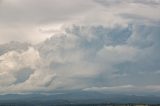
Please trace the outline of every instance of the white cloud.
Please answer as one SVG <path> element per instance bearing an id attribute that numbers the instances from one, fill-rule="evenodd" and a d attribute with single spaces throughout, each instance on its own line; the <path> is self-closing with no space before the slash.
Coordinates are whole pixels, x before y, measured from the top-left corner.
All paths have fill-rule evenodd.
<path id="1" fill-rule="evenodd" d="M 131 85 L 123 85 L 121 86 L 106 87 L 94 87 L 82 89 L 85 91 L 98 91 L 102 92 L 107 91 L 118 91 L 116 90 L 123 91 L 121 90 L 125 91 L 129 89 L 131 89 L 135 86 Z"/>
<path id="2" fill-rule="evenodd" d="M 115 64 L 118 63 L 122 61 L 134 61 L 134 59 L 136 56 L 139 50 L 137 48 L 121 45 L 123 46 L 114 46 L 116 47 L 112 46 L 106 46 L 98 52 L 98 54 L 100 58 L 100 60 L 101 60 L 103 61 L 104 59 L 104 63 L 108 62 L 107 63 Z"/>
<path id="3" fill-rule="evenodd" d="M 53 78 L 57 75 L 50 70 L 46 68 L 45 67 L 46 64 L 43 63 L 43 61 L 40 56 L 38 51 L 32 47 L 31 47 L 27 50 L 23 52 L 10 51 L 0 56 L 0 61 L 1 59 L 0 66 L 0 87 L 5 90 L 0 91 L 1 92 L 15 92 L 19 91 L 20 92 L 28 90 L 27 91 L 38 89 L 39 89 L 42 87 L 49 86 L 51 82 L 52 84 Z M 30 71 L 28 77 L 29 78 L 25 77 L 27 75 L 27 71 Z M 29 68 L 29 70 L 28 70 L 24 68 Z M 17 80 L 22 80 L 22 82 L 20 81 Z M 21 76 L 20 78 L 17 76 Z"/>
<path id="4" fill-rule="evenodd" d="M 8 52 L 1 56 L 0 57 L 1 62 L 0 65 L 0 70 L 3 72 L 8 72 L 14 70 L 12 71 L 17 70 L 18 70 L 25 67 L 35 68 L 38 66 L 36 65 L 40 63 L 40 59 L 39 54 L 34 48 L 30 48 L 25 52 L 21 53 L 15 52 L 17 51 L 12 51 Z"/>
<path id="5" fill-rule="evenodd" d="M 158 85 L 152 85 L 142 86 L 128 85 L 122 85 L 120 86 L 103 87 L 94 87 L 82 89 L 85 91 L 90 91 L 103 92 L 118 93 L 129 94 L 127 93 L 134 94 L 138 94 L 136 95 L 145 94 L 155 94 L 159 92 L 160 90 L 160 86 Z"/>
<path id="6" fill-rule="evenodd" d="M 154 92 L 160 92 L 160 85 L 149 85 L 145 87 L 147 88 L 145 89 L 148 89 Z"/>

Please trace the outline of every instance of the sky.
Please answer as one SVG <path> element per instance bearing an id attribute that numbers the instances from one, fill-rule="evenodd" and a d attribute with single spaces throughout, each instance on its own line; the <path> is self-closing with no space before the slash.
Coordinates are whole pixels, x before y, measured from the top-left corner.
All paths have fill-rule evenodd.
<path id="1" fill-rule="evenodd" d="M 72 91 L 80 91 L 110 93 L 117 93 L 142 95 L 147 94 L 160 95 L 160 54 L 159 56 L 160 48 L 160 0 L 0 0 L 0 94 L 39 93 L 57 93 Z"/>

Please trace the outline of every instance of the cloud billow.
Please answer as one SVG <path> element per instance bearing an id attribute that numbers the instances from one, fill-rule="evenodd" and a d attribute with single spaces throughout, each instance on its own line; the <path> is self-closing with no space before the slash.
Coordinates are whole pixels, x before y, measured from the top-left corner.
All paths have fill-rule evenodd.
<path id="1" fill-rule="evenodd" d="M 160 83 L 159 79 L 160 73 L 160 55 L 159 57 L 160 46 L 159 39 L 160 27 L 158 23 L 160 19 L 159 8 L 159 0 L 148 0 L 144 1 L 138 0 L 125 0 L 121 1 L 109 0 L 89 0 L 86 2 L 78 0 L 71 3 L 71 0 L 67 3 L 61 0 L 60 1 L 40 0 L 40 4 L 35 1 L 31 1 L 29 0 L 22 3 L 20 0 L 15 0 L 13 3 L 8 0 L 4 1 L 2 0 L 0 6 L 1 10 L 0 19 L 1 24 L 0 39 L 0 94 L 11 93 L 59 92 L 64 92 L 70 90 L 96 91 L 101 92 L 131 93 L 135 94 L 141 92 L 142 94 L 146 94 L 150 92 L 159 94 Z M 6 13 L 13 13 L 11 14 L 4 14 Z"/>
<path id="2" fill-rule="evenodd" d="M 158 27 L 151 28 L 147 26 L 143 26 L 143 31 L 140 26 L 134 25 L 129 25 L 126 27 L 117 26 L 113 28 L 110 28 L 102 26 L 78 26 L 73 25 L 72 27 L 65 29 L 65 33 L 55 35 L 48 39 L 36 45 L 32 45 L 28 46 L 28 50 L 23 50 L 23 48 L 19 47 L 15 49 L 11 49 L 7 51 L 0 56 L 1 62 L 0 61 L 1 74 L 1 78 L 5 76 L 10 78 L 6 80 L 1 80 L 1 93 L 13 92 L 17 92 L 48 91 L 60 90 L 60 91 L 72 89 L 83 89 L 91 87 L 102 86 L 106 87 L 108 86 L 123 85 L 146 86 L 147 84 L 143 82 L 147 80 L 149 85 L 159 85 L 158 79 L 160 75 L 156 74 L 160 67 L 159 62 L 160 60 L 158 56 L 159 49 L 158 36 Z M 136 79 L 142 80 L 137 83 Z M 116 91 L 121 90 L 117 87 Z M 152 79 L 150 82 L 148 78 Z M 81 83 L 78 86 L 77 83 Z M 7 88 L 7 91 L 3 90 Z M 147 35 L 145 30 L 147 30 Z M 58 88 L 63 88 L 61 90 Z M 152 76 L 149 74 L 152 73 Z"/>

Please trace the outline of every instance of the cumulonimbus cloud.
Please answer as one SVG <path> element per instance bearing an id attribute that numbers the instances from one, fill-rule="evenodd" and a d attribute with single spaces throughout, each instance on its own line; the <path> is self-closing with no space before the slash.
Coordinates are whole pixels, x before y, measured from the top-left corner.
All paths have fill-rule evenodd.
<path id="1" fill-rule="evenodd" d="M 3 51 L 3 53 L 0 57 L 0 78 L 1 88 L 0 92 L 6 93 L 9 92 L 30 92 L 39 91 L 43 92 L 49 91 L 60 90 L 60 91 L 72 89 L 82 89 L 91 88 L 93 85 L 95 90 L 100 88 L 95 87 L 101 85 L 101 86 L 126 85 L 135 85 L 147 86 L 144 81 L 148 81 L 149 85 L 158 85 L 158 75 L 154 74 L 159 68 L 159 63 L 154 61 L 160 61 L 158 56 L 159 46 L 158 39 L 159 27 L 154 26 L 128 25 L 127 27 L 121 26 L 110 28 L 102 26 L 75 26 L 65 29 L 65 33 L 55 35 L 48 39 L 36 45 L 32 45 L 28 46 L 28 49 L 14 49 Z M 123 86 L 119 88 L 125 87 L 125 89 L 133 90 L 133 92 L 136 92 L 136 86 L 134 89 L 130 89 L 134 87 L 128 86 Z M 141 81 L 137 82 L 136 79 L 141 79 Z M 114 90 L 119 90 L 117 86 Z M 149 78 L 153 79 L 149 81 L 148 77 Z M 147 35 L 145 30 L 149 33 Z M 102 88 L 105 89 L 111 89 L 109 88 Z M 151 90 L 150 88 L 145 91 Z M 9 46 L 13 46 L 8 44 L 7 44 Z"/>

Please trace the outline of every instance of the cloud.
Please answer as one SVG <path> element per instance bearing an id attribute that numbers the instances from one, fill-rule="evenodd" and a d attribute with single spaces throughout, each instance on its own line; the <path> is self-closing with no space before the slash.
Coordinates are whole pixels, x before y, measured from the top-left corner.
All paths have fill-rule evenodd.
<path id="1" fill-rule="evenodd" d="M 105 62 L 109 63 L 108 62 L 114 63 L 118 62 L 118 63 L 122 61 L 134 61 L 134 59 L 137 53 L 138 53 L 138 49 L 134 48 L 135 47 L 123 46 L 114 46 L 116 47 L 111 46 L 107 46 L 105 47 L 101 50 L 98 52 L 98 54 L 101 60 L 103 60 L 104 58 Z"/>
<path id="2" fill-rule="evenodd" d="M 88 4 L 88 2 L 83 3 L 83 1 L 77 0 L 78 1 L 69 0 L 69 1 L 64 3 L 64 1 L 62 0 L 53 0 L 55 1 L 47 0 L 34 1 L 28 0 L 26 2 L 26 0 L 22 2 L 23 1 L 17 0 L 13 1 L 5 0 L 3 3 L 1 9 L 2 7 L 1 12 L 4 13 L 0 15 L 2 15 L 2 19 L 0 19 L 6 22 L 4 23 L 9 22 L 16 23 L 14 22 L 23 23 L 44 23 L 61 21 L 65 20 L 64 21 L 69 19 L 75 15 L 77 14 L 75 13 L 80 13 L 84 11 L 89 8 L 91 7 L 87 7 L 93 4 Z M 3 14 L 6 12 L 13 13 L 11 14 Z M 13 18 L 6 17 L 9 15 L 13 16 L 11 17 Z M 15 21 L 18 19 L 20 21 Z M 27 7 L 29 6 L 30 8 Z M 83 5 L 83 9 L 82 7 Z"/>
<path id="3" fill-rule="evenodd" d="M 19 53 L 15 51 L 10 51 L 0 56 L 0 61 L 1 59 L 0 66 L 0 71 L 1 69 L 0 73 L 3 74 L 7 75 L 8 74 L 16 78 L 16 77 L 18 74 L 22 74 L 23 73 L 21 69 L 25 68 L 29 68 L 28 67 L 32 69 L 34 69 L 38 66 L 35 66 L 40 63 L 40 59 L 38 55 L 38 51 L 37 53 L 33 48 L 29 48 L 28 50 L 22 53 Z M 26 70 L 24 71 L 28 71 L 30 70 Z"/>
<path id="4" fill-rule="evenodd" d="M 95 0 L 96 2 L 100 2 L 99 3 L 107 6 L 112 5 L 117 5 L 125 3 L 133 3 L 147 5 L 159 5 L 160 3 L 160 1 L 158 0 L 144 0 L 146 1 L 142 0 L 122 0 L 124 1 L 120 0 Z"/>
<path id="5" fill-rule="evenodd" d="M 63 27 L 67 27 L 73 24 L 84 25 L 101 25 L 113 27 L 119 25 L 126 26 L 130 23 L 144 24 L 154 24 L 159 23 L 159 16 L 160 18 L 159 9 L 159 0 L 147 0 L 143 1 L 139 0 L 124 0 L 126 1 L 118 0 L 90 0 L 86 1 L 82 0 L 69 0 L 67 3 L 62 0 L 58 1 L 56 0 L 50 1 L 52 0 L 42 0 L 38 1 L 24 0 L 23 2 L 19 0 L 10 1 L 6 0 L 1 3 L 1 7 L 0 11 L 1 13 L 0 17 L 1 17 L 0 21 L 1 23 L 0 28 L 2 29 L 0 32 L 0 40 L 1 44 L 6 43 L 10 41 L 14 41 L 29 42 L 35 44 L 41 42 L 55 34 L 64 31 L 60 28 L 56 28 L 60 26 Z"/>
<path id="6" fill-rule="evenodd" d="M 159 92 L 160 91 L 159 89 L 159 85 L 153 85 L 141 86 L 127 85 L 123 85 L 119 86 L 105 87 L 96 87 L 86 88 L 82 90 L 85 91 L 90 91 L 103 92 L 118 93 L 129 94 L 127 93 L 139 95 L 142 94 L 155 94 Z"/>
<path id="7" fill-rule="evenodd" d="M 57 24 L 68 23 L 68 21 L 72 23 L 72 21 L 77 20 L 77 19 L 81 14 L 81 13 L 85 12 L 89 10 L 93 7 L 91 0 L 88 1 L 84 3 L 84 1 L 80 0 L 70 0 L 66 2 L 62 0 L 35 0 L 36 1 L 28 0 L 24 0 L 23 2 L 19 0 L 9 1 L 11 0 L 6 0 L 1 3 L 0 11 L 1 13 L 0 18 L 1 16 L 0 23 L 1 23 L 0 28 L 4 30 L 0 30 L 1 37 L 0 35 L 1 40 L 0 42 L 2 43 L 6 43 L 6 42 L 15 40 L 18 41 L 25 41 L 30 42 L 36 44 L 34 43 L 40 42 L 52 35 L 45 34 L 40 32 L 39 29 L 43 29 L 47 26 L 57 27 L 56 26 Z"/>
<path id="8" fill-rule="evenodd" d="M 3 0 L 0 5 L 0 20 L 1 24 L 0 39 L 0 92 L 4 93 L 33 92 L 48 92 L 72 90 L 78 90 L 88 88 L 101 89 L 105 91 L 114 89 L 117 92 L 124 89 L 128 89 L 134 92 L 139 92 L 135 89 L 139 89 L 153 85 L 157 90 L 159 83 L 159 74 L 156 74 L 160 68 L 160 60 L 159 56 L 160 46 L 159 27 L 160 17 L 159 10 L 160 5 L 159 0 L 148 0 L 144 1 L 140 0 L 90 0 L 86 1 L 82 0 L 70 0 L 66 2 L 63 0 L 34 0 L 36 1 L 26 0 L 22 1 L 18 0 L 11 1 L 7 0 Z M 152 87 L 149 87 L 146 91 L 150 91 Z"/>
<path id="9" fill-rule="evenodd" d="M 139 0 L 129 0 L 132 2 L 136 3 L 140 3 L 148 5 L 156 5 L 160 4 L 160 1 L 158 0 L 145 0 L 147 1 Z"/>
<path id="10" fill-rule="evenodd" d="M 4 93 L 31 92 L 48 92 L 72 90 L 89 89 L 91 88 L 95 90 L 101 90 L 104 92 L 109 92 L 113 90 L 113 92 L 125 92 L 124 88 L 125 89 L 131 92 L 139 92 L 144 87 L 151 85 L 158 86 L 159 84 L 159 74 L 155 74 L 160 67 L 159 62 L 159 44 L 158 42 L 159 38 L 158 33 L 159 35 L 159 26 L 129 24 L 128 26 L 121 26 L 109 27 L 100 25 L 98 26 L 79 26 L 74 25 L 67 28 L 63 29 L 62 33 L 58 33 L 47 39 L 45 41 L 35 45 L 28 45 L 23 46 L 23 43 L 11 43 L 3 45 L 2 53 L 0 57 L 0 78 L 9 77 L 8 79 L 0 81 L 1 85 L 1 88 L 0 92 Z M 145 93 L 152 89 L 147 88 Z M 99 89 L 98 86 L 103 86 Z M 20 45 L 22 46 L 15 46 Z M 123 86 L 116 86 L 121 85 Z"/>
<path id="11" fill-rule="evenodd" d="M 10 51 L 15 51 L 22 52 L 27 50 L 29 46 L 30 46 L 32 45 L 28 43 L 24 43 L 16 42 L 13 41 L 5 44 L 1 44 L 0 47 L 0 55 L 2 55 Z"/>
<path id="12" fill-rule="evenodd" d="M 87 91 L 97 91 L 101 92 L 108 91 L 117 91 L 117 90 L 121 91 L 125 91 L 129 89 L 131 89 L 135 86 L 131 85 L 123 85 L 121 86 L 106 87 L 98 87 L 86 88 L 82 90 Z"/>
<path id="13" fill-rule="evenodd" d="M 15 51 L 10 51 L 0 56 L 0 61 L 1 59 L 0 66 L 0 79 L 1 77 L 0 86 L 1 84 L 0 88 L 3 89 L 1 92 L 14 92 L 18 91 L 21 92 L 26 90 L 28 91 L 36 89 L 38 89 L 38 86 L 49 86 L 52 81 L 55 74 L 48 69 L 48 71 L 46 67 L 46 69 L 42 71 L 43 67 L 45 67 L 45 64 L 43 64 L 43 61 L 39 55 L 39 52 L 35 49 L 33 47 L 29 47 L 28 50 L 21 52 L 22 53 Z"/>
<path id="14" fill-rule="evenodd" d="M 96 0 L 94 1 L 105 7 L 106 9 L 105 11 L 108 13 L 113 13 L 111 14 L 115 17 L 113 18 L 119 19 L 116 17 L 122 17 L 122 20 L 127 20 L 127 22 L 139 24 L 143 25 L 144 23 L 147 24 L 158 25 L 155 23 L 159 23 L 160 19 L 159 18 L 160 14 L 159 13 L 159 9 L 160 1 L 158 0 L 144 0 L 146 1 L 142 0 L 122 0 L 124 1 L 120 0 Z M 154 13 L 152 12 L 153 10 L 154 12 Z"/>

